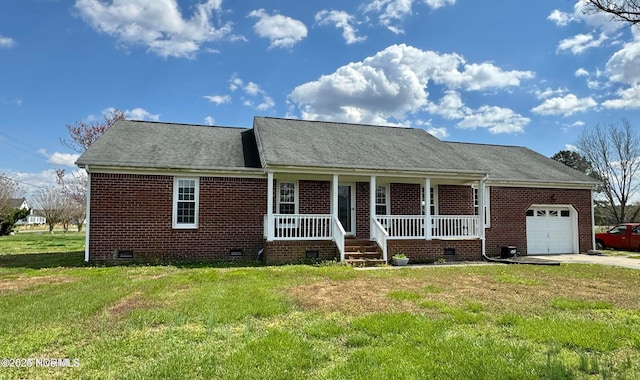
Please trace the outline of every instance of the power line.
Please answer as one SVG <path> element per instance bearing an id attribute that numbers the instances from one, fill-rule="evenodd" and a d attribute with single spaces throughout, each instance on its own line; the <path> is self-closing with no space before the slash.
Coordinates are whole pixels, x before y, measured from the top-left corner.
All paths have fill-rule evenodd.
<path id="1" fill-rule="evenodd" d="M 22 181 L 12 178 L 2 173 L 0 173 L 0 177 L 3 177 L 12 181 L 25 185 L 41 189 L 46 189 L 48 188 L 44 186 L 36 185 Z"/>

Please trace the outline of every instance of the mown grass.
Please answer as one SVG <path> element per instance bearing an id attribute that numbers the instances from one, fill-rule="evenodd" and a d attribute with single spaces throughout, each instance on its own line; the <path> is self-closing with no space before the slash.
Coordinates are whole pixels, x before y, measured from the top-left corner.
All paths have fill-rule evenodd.
<path id="1" fill-rule="evenodd" d="M 174 378 L 269 379 L 407 379 L 444 378 L 469 379 L 539 379 L 640 378 L 640 271 L 595 265 L 529 266 L 467 266 L 414 269 L 361 271 L 339 266 L 232 267 L 228 268 L 157 266 L 95 267 L 45 264 L 53 254 L 42 253 L 31 256 L 37 265 L 0 262 L 0 358 L 79 358 L 80 368 L 0 368 L 0 378 L 170 379 Z M 16 260 L 18 255 L 5 255 Z"/>

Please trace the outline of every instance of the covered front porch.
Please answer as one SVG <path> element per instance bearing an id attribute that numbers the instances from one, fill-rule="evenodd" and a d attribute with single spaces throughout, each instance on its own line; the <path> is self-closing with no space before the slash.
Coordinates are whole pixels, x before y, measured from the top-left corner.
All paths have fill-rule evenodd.
<path id="1" fill-rule="evenodd" d="M 423 177 L 412 175 L 382 174 L 368 175 L 300 173 L 268 171 L 267 213 L 264 217 L 264 237 L 267 242 L 297 242 L 298 247 L 304 241 L 319 243 L 323 241 L 334 242 L 340 262 L 345 260 L 347 242 L 350 237 L 375 241 L 381 252 L 381 257 L 386 263 L 389 259 L 391 247 L 404 247 L 411 241 L 431 242 L 444 240 L 455 241 L 482 240 L 484 232 L 480 221 L 485 219 L 485 194 L 484 177 L 478 175 L 463 177 L 452 175 L 442 175 Z M 389 241 L 399 241 L 390 245 Z"/>

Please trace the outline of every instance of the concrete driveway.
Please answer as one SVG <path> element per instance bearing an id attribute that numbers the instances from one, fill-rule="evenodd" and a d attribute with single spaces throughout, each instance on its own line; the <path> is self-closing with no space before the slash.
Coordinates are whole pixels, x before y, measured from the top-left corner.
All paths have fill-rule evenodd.
<path id="1" fill-rule="evenodd" d="M 605 254 L 596 255 L 578 254 L 561 254 L 557 255 L 540 255 L 532 256 L 537 259 L 555 261 L 563 263 L 599 264 L 604 265 L 617 266 L 634 269 L 640 269 L 640 259 L 635 259 L 622 256 L 608 256 Z"/>

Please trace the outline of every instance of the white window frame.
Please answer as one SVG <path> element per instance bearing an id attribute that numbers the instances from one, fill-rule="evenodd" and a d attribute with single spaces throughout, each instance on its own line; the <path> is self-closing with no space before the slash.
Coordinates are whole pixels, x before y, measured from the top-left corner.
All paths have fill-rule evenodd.
<path id="1" fill-rule="evenodd" d="M 490 187 L 485 185 L 484 198 L 484 202 L 485 216 L 484 227 L 489 229 L 490 225 Z M 473 193 L 474 211 L 475 215 L 479 215 L 478 194 L 478 188 L 473 186 Z"/>
<path id="2" fill-rule="evenodd" d="M 276 188 L 277 192 L 276 214 L 281 215 L 295 215 L 299 214 L 299 185 L 298 181 L 286 180 L 278 180 Z M 289 184 L 293 184 L 294 188 L 294 214 L 282 214 L 280 209 L 281 203 L 281 186 L 286 183 Z M 276 228 L 298 228 L 297 218 L 291 218 L 284 222 L 281 220 L 279 224 L 277 224 Z M 288 201 L 282 204 L 290 204 Z"/>
<path id="3" fill-rule="evenodd" d="M 430 198 L 431 196 L 433 202 L 429 204 L 434 207 L 433 208 L 433 209 L 430 216 L 434 216 L 438 215 L 439 210 L 438 203 L 438 185 L 433 185 L 435 186 L 430 187 Z M 425 215 L 425 210 L 424 205 L 425 207 L 424 190 L 424 186 L 421 186 L 421 215 Z"/>
<path id="4" fill-rule="evenodd" d="M 173 201 L 172 224 L 174 229 L 194 229 L 198 228 L 199 206 L 199 178 L 185 177 L 174 177 L 173 194 Z M 192 200 L 195 204 L 194 221 L 193 223 L 178 223 L 178 202 L 183 202 L 183 200 L 179 200 L 179 195 L 180 181 L 193 181 L 194 191 L 194 199 Z"/>
<path id="5" fill-rule="evenodd" d="M 299 185 L 298 181 L 280 180 L 277 183 L 277 199 L 276 210 L 277 210 L 276 214 L 281 214 L 280 208 L 281 202 L 281 188 L 282 184 L 286 183 L 293 184 L 294 188 L 294 214 L 299 214 Z M 288 201 L 282 204 L 290 204 Z"/>
<path id="6" fill-rule="evenodd" d="M 390 208 L 390 185 L 386 184 L 377 184 L 376 187 L 375 205 L 376 215 L 391 215 Z M 378 189 L 382 187 L 383 189 L 384 187 L 384 197 L 385 195 L 384 203 L 378 203 Z M 385 206 L 386 210 L 386 214 L 378 214 L 377 210 L 378 206 Z"/>

